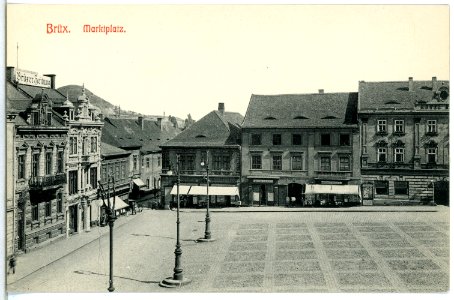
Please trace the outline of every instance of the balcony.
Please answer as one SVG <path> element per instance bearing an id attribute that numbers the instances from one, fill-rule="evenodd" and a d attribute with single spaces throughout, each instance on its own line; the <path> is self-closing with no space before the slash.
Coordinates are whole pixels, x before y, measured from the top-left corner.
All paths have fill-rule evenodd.
<path id="1" fill-rule="evenodd" d="M 58 173 L 60 174 L 41 176 L 33 177 L 29 179 L 29 185 L 30 189 L 35 190 L 44 190 L 49 189 L 56 188 L 61 185 L 66 183 L 66 174 L 64 173 Z"/>

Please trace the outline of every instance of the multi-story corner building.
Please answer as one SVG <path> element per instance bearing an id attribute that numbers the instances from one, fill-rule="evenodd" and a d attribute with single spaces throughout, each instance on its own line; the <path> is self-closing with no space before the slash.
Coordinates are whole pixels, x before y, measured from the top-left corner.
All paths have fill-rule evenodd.
<path id="1" fill-rule="evenodd" d="M 134 118 L 113 116 L 104 118 L 105 124 L 103 131 L 102 141 L 106 143 L 130 152 L 129 173 L 129 177 L 132 182 L 132 188 L 130 198 L 137 200 L 147 194 L 159 191 L 162 159 L 159 146 L 177 135 L 181 131 L 169 122 L 165 122 L 161 117 L 156 120 L 148 120 L 141 116 Z"/>
<path id="2" fill-rule="evenodd" d="M 117 196 L 116 209 L 120 209 L 125 208 L 124 203 L 129 199 L 129 195 L 131 191 L 130 169 L 130 158 L 131 152 L 113 146 L 102 142 L 101 146 L 102 168 L 100 181 L 103 186 L 105 192 L 108 192 L 110 196 Z"/>
<path id="3" fill-rule="evenodd" d="M 447 189 L 447 181 L 449 174 L 449 81 L 440 81 L 434 76 L 431 81 L 414 81 L 411 76 L 408 81 L 396 82 L 368 82 L 360 81 L 359 86 L 359 122 L 361 130 L 361 170 L 365 204 L 380 203 L 391 201 L 401 201 L 433 199 L 433 193 L 437 193 Z"/>
<path id="4" fill-rule="evenodd" d="M 85 88 L 83 87 L 80 94 L 77 99 L 70 100 L 67 96 L 59 101 L 55 108 L 61 117 L 70 128 L 68 135 L 68 153 L 66 166 L 66 170 L 68 179 L 67 196 L 68 207 L 66 219 L 67 221 L 68 234 L 80 233 L 84 230 L 90 232 L 91 226 L 98 223 L 100 215 L 100 209 L 95 200 L 98 198 L 97 192 L 101 169 L 101 151 L 100 146 L 103 123 L 100 118 L 99 113 L 99 109 L 90 103 L 89 97 L 85 93 Z"/>
<path id="5" fill-rule="evenodd" d="M 6 265 L 8 265 L 8 261 L 14 256 L 16 249 L 17 223 L 16 225 L 17 211 L 17 203 L 15 197 L 15 182 L 16 176 L 14 176 L 16 155 L 15 154 L 15 119 L 18 114 L 9 107 L 10 101 L 7 101 L 6 126 L 5 134 L 6 142 L 5 152 L 6 156 L 6 163 L 5 174 L 7 174 L 5 182 L 6 193 L 6 207 L 5 220 L 6 218 L 5 245 Z"/>
<path id="6" fill-rule="evenodd" d="M 6 87 L 7 111 L 16 115 L 13 132 L 8 132 L 8 139 L 7 145 L 14 143 L 14 158 L 12 162 L 15 171 L 7 173 L 7 183 L 13 181 L 14 195 L 12 199 L 8 196 L 8 200 L 13 200 L 12 207 L 8 205 L 8 221 L 8 232 L 13 227 L 12 231 L 16 244 L 11 248 L 18 251 L 27 251 L 57 238 L 66 236 L 65 216 L 67 183 L 65 169 L 67 136 L 69 129 L 53 110 L 53 104 L 56 95 L 48 85 L 34 86 L 23 84 L 20 77 L 15 77 L 16 73 L 12 69 L 8 69 Z M 46 79 L 33 74 L 33 78 Z M 11 129 L 12 124 L 8 123 L 8 128 Z M 12 187 L 8 185 L 8 191 Z"/>
<path id="7" fill-rule="evenodd" d="M 167 208 L 176 194 L 177 168 L 177 155 L 179 155 L 180 188 L 179 193 L 187 200 L 183 203 L 187 206 L 200 205 L 207 200 L 207 163 L 208 168 L 210 204 L 219 205 L 229 205 L 238 202 L 241 164 L 240 144 L 241 132 L 240 125 L 244 118 L 238 113 L 226 112 L 223 103 L 219 103 L 218 109 L 209 113 L 173 139 L 161 146 L 163 156 L 161 196 L 161 200 Z"/>
<path id="8" fill-rule="evenodd" d="M 313 204 L 335 202 L 359 202 L 359 135 L 356 117 L 357 101 L 357 93 L 325 93 L 321 89 L 318 94 L 264 95 L 252 95 L 242 126 L 242 199 L 249 205 L 301 205 L 305 202 Z"/>

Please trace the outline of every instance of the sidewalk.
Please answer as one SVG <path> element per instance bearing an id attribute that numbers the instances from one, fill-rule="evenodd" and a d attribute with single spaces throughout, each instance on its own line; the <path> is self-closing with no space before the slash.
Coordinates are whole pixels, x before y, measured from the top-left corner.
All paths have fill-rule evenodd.
<path id="1" fill-rule="evenodd" d="M 6 283 L 9 284 L 13 283 L 60 259 L 109 233 L 109 226 L 102 227 L 96 226 L 98 227 L 92 227 L 90 232 L 82 232 L 79 234 L 58 240 L 40 248 L 34 249 L 27 253 L 17 256 L 17 265 L 14 275 L 11 270 L 10 275 L 6 275 Z M 114 228 L 118 228 L 135 218 L 137 215 L 120 216 L 115 222 Z"/>
<path id="2" fill-rule="evenodd" d="M 216 213 L 255 212 L 438 212 L 450 208 L 443 206 L 366 206 L 344 207 L 294 207 L 272 206 L 264 206 L 260 207 L 255 206 L 251 207 L 236 207 L 214 208 L 210 207 L 210 212 Z M 205 210 L 207 208 L 180 208 L 180 212 L 199 212 Z"/>

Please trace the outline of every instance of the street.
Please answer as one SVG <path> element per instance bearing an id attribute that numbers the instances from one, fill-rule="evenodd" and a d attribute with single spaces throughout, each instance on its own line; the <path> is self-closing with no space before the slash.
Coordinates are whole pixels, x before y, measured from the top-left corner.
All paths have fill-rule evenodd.
<path id="1" fill-rule="evenodd" d="M 211 232 L 216 241 L 208 243 L 195 243 L 198 238 L 203 237 L 205 228 L 205 210 L 184 210 L 180 213 L 182 248 L 182 264 L 184 275 L 193 281 L 182 288 L 170 289 L 159 287 L 159 282 L 165 278 L 173 275 L 176 234 L 176 212 L 145 209 L 120 226 L 114 228 L 114 292 L 446 292 L 449 288 L 449 207 L 437 206 L 435 212 L 376 211 L 366 212 L 347 211 L 343 212 L 324 211 L 248 212 L 228 212 L 216 211 L 211 214 Z M 7 285 L 7 292 L 107 292 L 109 273 L 109 236 L 100 232 L 98 238 L 73 252 L 25 277 Z M 71 243 L 70 238 L 60 243 Z M 93 231 L 102 230 L 95 227 Z"/>

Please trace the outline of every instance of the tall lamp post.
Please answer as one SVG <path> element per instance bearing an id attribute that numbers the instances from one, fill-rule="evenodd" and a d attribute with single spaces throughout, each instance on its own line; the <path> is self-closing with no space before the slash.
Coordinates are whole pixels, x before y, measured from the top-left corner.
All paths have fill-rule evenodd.
<path id="1" fill-rule="evenodd" d="M 179 161 L 179 157 L 178 153 L 176 157 L 177 161 L 176 163 L 177 165 L 176 173 L 177 171 L 177 222 L 176 220 L 177 228 L 177 235 L 176 248 L 174 252 L 175 254 L 175 264 L 173 277 L 169 277 L 161 281 L 159 284 L 162 287 L 173 288 L 182 286 L 187 284 L 191 282 L 191 280 L 183 276 L 183 270 L 181 266 L 181 259 L 182 251 L 180 241 L 180 227 L 179 229 L 180 222 L 179 218 L 180 200 L 179 188 L 180 182 Z"/>
<path id="2" fill-rule="evenodd" d="M 209 207 L 210 203 L 209 188 L 209 164 L 208 162 L 209 152 L 207 149 L 206 156 L 206 161 L 201 161 L 201 166 L 202 168 L 206 168 L 207 190 L 207 203 L 206 207 L 207 207 L 206 213 L 205 224 L 205 234 L 203 238 L 200 238 L 196 241 L 201 242 L 211 242 L 215 240 L 211 238 L 210 223 L 211 220 L 210 217 L 210 212 Z"/>
<path id="3" fill-rule="evenodd" d="M 116 219 L 115 212 L 115 185 L 114 176 L 109 176 L 107 184 L 107 194 L 99 180 L 100 194 L 103 202 L 103 206 L 106 212 L 107 216 L 107 221 L 109 225 L 109 229 L 110 233 L 109 235 L 110 245 L 109 252 L 110 256 L 109 265 L 109 284 L 108 291 L 112 293 L 115 289 L 113 285 L 113 231 L 114 223 Z M 112 181 L 113 189 L 113 201 L 110 201 L 110 181 Z M 107 204 L 105 203 L 107 198 Z"/>

